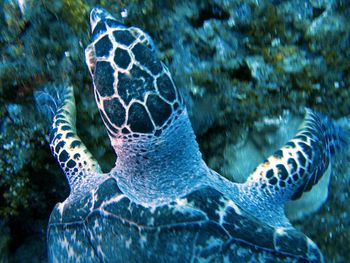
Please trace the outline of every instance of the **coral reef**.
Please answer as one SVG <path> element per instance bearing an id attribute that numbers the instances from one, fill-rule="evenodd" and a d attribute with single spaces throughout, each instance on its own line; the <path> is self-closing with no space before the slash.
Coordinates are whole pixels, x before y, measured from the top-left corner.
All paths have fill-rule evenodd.
<path id="1" fill-rule="evenodd" d="M 47 127 L 37 114 L 32 97 L 34 91 L 52 83 L 69 82 L 75 86 L 78 116 L 77 125 L 81 137 L 106 171 L 112 167 L 115 159 L 93 100 L 90 82 L 84 59 L 84 49 L 88 41 L 88 14 L 91 7 L 98 4 L 106 7 L 114 13 L 124 13 L 119 17 L 127 24 L 139 25 L 154 38 L 161 57 L 169 67 L 177 84 L 183 93 L 205 158 L 211 167 L 231 179 L 234 169 L 249 170 L 230 160 L 236 145 L 241 145 L 253 136 L 257 144 L 275 139 L 263 131 L 255 135 L 264 119 L 277 119 L 287 111 L 297 116 L 306 105 L 335 119 L 350 115 L 350 48 L 350 24 L 348 20 L 350 13 L 350 2 L 343 0 L 289 0 L 285 1 L 271 0 L 158 1 L 120 0 L 115 5 L 107 1 L 72 1 L 68 0 L 52 1 L 25 1 L 5 0 L 0 3 L 0 50 L 0 225 L 5 234 L 0 237 L 0 253 L 22 261 L 18 254 L 29 255 L 27 243 L 35 236 L 45 255 L 45 232 L 47 219 L 54 204 L 67 196 L 68 188 L 58 166 L 50 156 L 45 137 Z M 299 226 L 318 243 L 329 261 L 340 262 L 350 257 L 349 251 L 340 248 L 350 246 L 349 233 L 350 228 L 349 215 L 349 172 L 341 161 L 335 168 L 331 182 L 329 199 L 317 214 L 298 222 Z M 42 255 L 38 255 L 38 262 L 43 261 Z"/>

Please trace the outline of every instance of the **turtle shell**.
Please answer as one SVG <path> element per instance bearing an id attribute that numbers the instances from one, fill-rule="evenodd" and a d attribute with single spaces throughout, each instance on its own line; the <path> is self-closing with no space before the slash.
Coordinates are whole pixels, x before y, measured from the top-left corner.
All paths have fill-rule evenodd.
<path id="1" fill-rule="evenodd" d="M 49 261 L 54 262 L 184 262 L 321 262 L 323 258 L 316 245 L 302 233 L 292 228 L 275 228 L 259 221 L 217 190 L 206 186 L 170 203 L 151 207 L 147 207 L 133 202 L 120 191 L 115 178 L 109 178 L 82 198 L 70 203 L 57 204 L 51 215 L 48 228 L 48 247 Z"/>

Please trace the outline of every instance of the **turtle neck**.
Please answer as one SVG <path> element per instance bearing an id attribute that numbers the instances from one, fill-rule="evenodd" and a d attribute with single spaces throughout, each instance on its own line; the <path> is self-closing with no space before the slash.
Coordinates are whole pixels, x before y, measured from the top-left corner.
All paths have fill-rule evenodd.
<path id="1" fill-rule="evenodd" d="M 121 188 L 131 199 L 139 203 L 146 204 L 157 204 L 171 201 L 187 194 L 197 188 L 201 183 L 201 179 L 205 178 L 208 169 L 203 160 L 192 128 L 185 109 L 179 116 L 174 119 L 171 125 L 162 131 L 161 136 L 149 135 L 142 135 L 131 140 L 119 139 L 112 139 L 112 143 L 117 155 L 116 165 L 112 172 L 113 176 L 117 178 Z"/>

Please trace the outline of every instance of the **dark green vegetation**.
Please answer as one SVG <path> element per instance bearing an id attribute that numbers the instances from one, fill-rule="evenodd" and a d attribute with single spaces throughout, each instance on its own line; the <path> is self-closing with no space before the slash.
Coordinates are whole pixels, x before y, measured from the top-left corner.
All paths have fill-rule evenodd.
<path id="1" fill-rule="evenodd" d="M 47 144 L 47 125 L 36 112 L 32 95 L 35 90 L 57 83 L 68 82 L 75 86 L 78 116 L 78 131 L 86 145 L 94 154 L 106 172 L 112 167 L 115 159 L 93 98 L 91 83 L 84 59 L 84 49 L 89 41 L 88 18 L 90 8 L 98 3 L 115 15 L 124 9 L 129 13 L 124 23 L 136 25 L 144 29 L 153 37 L 163 59 L 169 67 L 177 84 L 184 94 L 204 156 L 210 166 L 230 178 L 230 172 L 221 169 L 227 160 L 223 152 L 226 145 L 244 141 L 243 134 L 264 117 L 278 117 L 285 110 L 299 114 L 306 105 L 333 118 L 349 116 L 350 110 L 350 24 L 350 1 L 341 0 L 327 1 L 315 0 L 279 1 L 275 0 L 247 1 L 138 1 L 81 1 L 66 0 L 56 1 L 23 1 L 24 5 L 20 6 L 18 1 L 6 0 L 0 3 L 0 195 L 0 255 L 17 261 L 29 259 L 32 241 L 37 240 L 34 244 L 43 255 L 38 255 L 38 260 L 45 260 L 45 235 L 47 221 L 53 205 L 67 197 L 69 190 L 63 175 L 49 152 Z M 348 250 L 341 248 L 350 247 L 348 197 L 349 171 L 340 167 L 338 177 L 332 181 L 330 199 L 321 211 L 300 224 L 301 229 L 306 226 L 311 236 L 320 246 L 328 258 L 340 261 L 350 257 Z"/>

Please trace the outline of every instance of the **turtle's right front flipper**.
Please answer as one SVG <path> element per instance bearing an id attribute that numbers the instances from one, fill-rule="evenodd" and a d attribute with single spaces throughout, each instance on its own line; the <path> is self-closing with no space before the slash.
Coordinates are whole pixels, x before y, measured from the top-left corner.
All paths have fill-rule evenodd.
<path id="1" fill-rule="evenodd" d="M 51 151 L 57 160 L 65 174 L 69 183 L 71 191 L 71 197 L 78 195 L 90 189 L 101 177 L 101 170 L 99 165 L 78 136 L 76 132 L 76 114 L 75 101 L 73 91 L 73 87 L 68 85 L 62 85 L 58 86 L 51 86 L 41 91 L 35 93 L 36 104 L 40 111 L 48 117 L 51 124 L 50 131 L 50 145 Z"/>
<path id="2" fill-rule="evenodd" d="M 305 192 L 310 191 L 313 186 L 318 182 L 323 175 L 331 172 L 331 159 L 333 155 L 348 145 L 349 145 L 350 134 L 335 126 L 327 117 L 307 109 L 304 122 L 296 136 L 277 151 L 264 162 L 258 166 L 248 178 L 246 183 L 242 184 L 241 190 L 245 192 L 250 200 L 255 203 L 254 210 L 261 214 L 261 218 L 268 218 L 269 222 L 278 225 L 288 225 L 289 223 L 285 217 L 283 211 L 285 202 L 291 200 L 296 200 Z"/>

